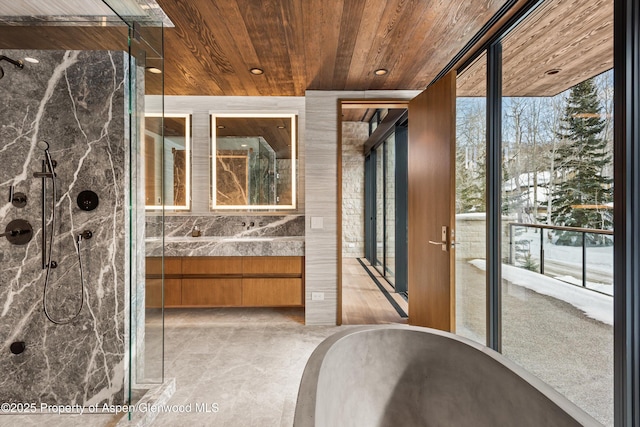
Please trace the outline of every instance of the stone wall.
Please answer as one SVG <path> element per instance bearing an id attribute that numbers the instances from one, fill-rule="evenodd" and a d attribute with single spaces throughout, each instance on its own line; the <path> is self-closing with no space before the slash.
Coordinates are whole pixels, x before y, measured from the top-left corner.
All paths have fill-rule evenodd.
<path id="1" fill-rule="evenodd" d="M 343 122 L 342 127 L 342 231 L 342 252 L 344 257 L 364 257 L 364 163 L 363 146 L 368 137 L 369 127 L 368 123 L 360 122 Z"/>
<path id="2" fill-rule="evenodd" d="M 483 211 L 482 213 L 465 213 L 456 215 L 456 258 L 461 260 L 482 259 L 486 259 L 486 215 Z"/>
<path id="3" fill-rule="evenodd" d="M 486 213 L 482 212 L 476 213 L 465 213 L 456 215 L 456 258 L 460 260 L 486 259 Z M 517 218 L 506 216 L 502 216 L 502 247 L 501 249 L 503 262 L 509 260 L 509 223 L 514 222 Z"/>

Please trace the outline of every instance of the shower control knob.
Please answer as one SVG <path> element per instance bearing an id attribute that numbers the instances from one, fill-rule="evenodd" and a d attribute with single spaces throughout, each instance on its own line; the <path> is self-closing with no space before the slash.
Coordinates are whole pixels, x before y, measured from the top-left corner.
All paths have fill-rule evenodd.
<path id="1" fill-rule="evenodd" d="M 13 206 L 20 208 L 22 208 L 26 206 L 27 202 L 27 197 L 24 193 L 20 192 L 15 192 L 14 187 L 12 184 L 9 189 L 9 202 L 13 204 Z"/>
<path id="2" fill-rule="evenodd" d="M 33 231 L 32 227 L 29 222 L 21 219 L 17 219 L 10 222 L 6 225 L 5 232 L 0 234 L 0 237 L 5 237 L 11 244 L 18 245 L 24 245 L 30 242 L 33 236 Z"/>
<path id="3" fill-rule="evenodd" d="M 23 353 L 26 347 L 26 346 L 25 342 L 20 341 L 18 342 L 13 342 L 10 346 L 10 352 L 16 355 Z"/>
<path id="4" fill-rule="evenodd" d="M 94 192 L 90 190 L 86 190 L 79 193 L 77 197 L 77 204 L 80 209 L 86 211 L 91 211 L 97 208 L 99 203 L 99 199 L 98 195 Z"/>

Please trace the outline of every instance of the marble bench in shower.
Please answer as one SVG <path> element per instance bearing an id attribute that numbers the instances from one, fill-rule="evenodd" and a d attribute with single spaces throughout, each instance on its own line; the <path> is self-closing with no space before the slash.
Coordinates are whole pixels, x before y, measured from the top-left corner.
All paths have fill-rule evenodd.
<path id="1" fill-rule="evenodd" d="M 520 426 L 600 426 L 598 422 L 549 386 L 495 351 L 455 335 L 430 329 L 400 325 L 352 327 L 328 338 L 319 345 L 308 361 L 301 382 L 295 414 L 294 427 L 430 426 Z"/>

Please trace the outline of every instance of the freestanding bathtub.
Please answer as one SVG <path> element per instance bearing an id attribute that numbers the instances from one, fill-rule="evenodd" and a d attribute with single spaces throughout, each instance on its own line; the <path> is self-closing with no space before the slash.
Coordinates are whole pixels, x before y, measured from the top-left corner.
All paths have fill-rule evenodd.
<path id="1" fill-rule="evenodd" d="M 293 427 L 338 427 L 485 426 L 601 426 L 598 422 L 549 386 L 495 351 L 453 334 L 431 329 L 399 325 L 353 327 L 328 338 L 320 344 L 311 356 L 305 368 L 299 390 Z"/>

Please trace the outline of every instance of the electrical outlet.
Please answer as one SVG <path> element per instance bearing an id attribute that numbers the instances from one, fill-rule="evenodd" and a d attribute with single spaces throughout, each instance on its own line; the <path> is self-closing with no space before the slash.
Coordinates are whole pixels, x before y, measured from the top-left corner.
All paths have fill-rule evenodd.
<path id="1" fill-rule="evenodd" d="M 314 301 L 324 301 L 324 292 L 312 292 L 311 295 L 311 300 Z"/>

